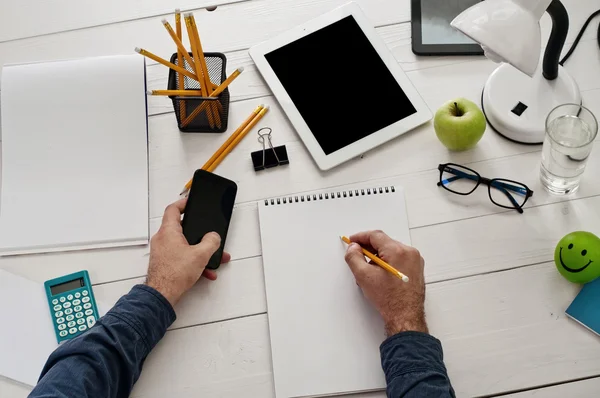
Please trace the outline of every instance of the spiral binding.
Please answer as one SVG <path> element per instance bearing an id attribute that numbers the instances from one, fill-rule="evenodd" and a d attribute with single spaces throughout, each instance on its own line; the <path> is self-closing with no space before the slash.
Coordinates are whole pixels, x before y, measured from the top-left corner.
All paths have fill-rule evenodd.
<path id="1" fill-rule="evenodd" d="M 307 202 L 321 200 L 339 199 L 342 198 L 382 194 L 395 193 L 396 191 L 394 186 L 382 187 L 351 190 L 345 191 L 329 192 L 309 195 L 293 196 L 268 199 L 264 201 L 265 206 L 297 203 L 302 202 Z"/>

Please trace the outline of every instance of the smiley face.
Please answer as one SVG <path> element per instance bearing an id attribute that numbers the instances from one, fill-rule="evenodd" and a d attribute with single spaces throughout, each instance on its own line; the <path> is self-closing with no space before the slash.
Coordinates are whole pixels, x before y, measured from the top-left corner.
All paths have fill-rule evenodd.
<path id="1" fill-rule="evenodd" d="M 558 271 L 567 279 L 575 283 L 587 283 L 595 279 L 600 276 L 600 238 L 588 232 L 578 231 L 567 235 L 559 242 L 555 250 L 555 261 Z"/>

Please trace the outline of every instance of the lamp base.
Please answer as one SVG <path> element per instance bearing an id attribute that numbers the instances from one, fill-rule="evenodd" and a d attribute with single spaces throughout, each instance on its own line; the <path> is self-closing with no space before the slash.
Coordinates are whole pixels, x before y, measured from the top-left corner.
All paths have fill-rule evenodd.
<path id="1" fill-rule="evenodd" d="M 540 67 L 532 78 L 522 73 L 509 64 L 503 64 L 492 73 L 485 85 L 482 96 L 482 107 L 488 121 L 492 128 L 504 137 L 517 143 L 530 144 L 541 144 L 544 140 L 546 119 L 551 110 L 560 105 L 568 103 L 581 104 L 582 100 L 578 85 L 561 65 L 557 79 L 551 81 L 543 78 Z"/>

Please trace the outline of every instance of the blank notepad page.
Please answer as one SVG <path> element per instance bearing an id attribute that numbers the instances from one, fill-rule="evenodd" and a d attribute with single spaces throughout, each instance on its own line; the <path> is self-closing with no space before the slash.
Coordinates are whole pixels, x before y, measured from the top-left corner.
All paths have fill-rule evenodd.
<path id="1" fill-rule="evenodd" d="M 277 398 L 319 396 L 375 390 L 385 388 L 385 381 L 380 362 L 379 346 L 385 338 L 384 325 L 378 314 L 365 299 L 344 259 L 347 246 L 340 240 L 340 235 L 350 235 L 364 230 L 382 229 L 395 239 L 410 244 L 410 240 L 403 191 L 392 179 L 380 184 L 347 187 L 317 192 L 302 196 L 295 195 L 259 203 L 259 211 L 274 378 Z"/>
<path id="2" fill-rule="evenodd" d="M 148 243 L 148 168 L 145 69 L 143 57 L 130 55 L 8 66 L 3 67 L 1 92 L 2 114 L 2 181 L 0 205 L 0 254 L 15 254 Z"/>

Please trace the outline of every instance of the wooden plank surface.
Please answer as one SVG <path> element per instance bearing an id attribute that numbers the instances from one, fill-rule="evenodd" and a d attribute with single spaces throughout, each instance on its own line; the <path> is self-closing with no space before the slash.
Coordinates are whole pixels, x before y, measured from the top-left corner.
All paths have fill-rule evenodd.
<path id="1" fill-rule="evenodd" d="M 57 33 L 33 37 L 21 34 L 17 40 L 0 42 L 0 64 L 30 62 L 91 56 L 131 53 L 135 47 L 145 47 L 159 55 L 167 57 L 174 52 L 173 44 L 159 22 L 163 17 L 172 18 L 169 13 L 146 18 L 74 30 L 63 29 Z M 282 32 L 292 26 L 300 24 L 347 2 L 346 0 L 250 0 L 234 3 L 229 0 L 220 0 L 230 3 L 218 7 L 214 12 L 198 12 L 197 19 L 205 50 L 210 51 L 228 52 L 245 49 Z M 410 21 L 410 0 L 404 0 L 391 2 L 387 0 L 356 0 L 375 26 L 392 25 Z M 567 41 L 572 42 L 586 18 L 598 7 L 597 0 L 562 0 L 570 13 L 571 27 Z M 542 20 L 543 38 L 548 36 L 551 26 L 549 17 L 544 16 Z M 11 31 L 18 30 L 22 20 L 11 18 L 5 29 Z M 71 14 L 57 7 L 50 15 L 59 14 L 58 18 L 69 18 Z M 397 38 L 408 42 L 410 32 L 406 31 Z M 592 28 L 583 37 L 589 39 L 595 37 Z M 169 2 L 169 11 L 178 5 Z M 54 0 L 52 1 L 71 2 L 75 0 Z M 129 10 L 128 6 L 123 8 L 125 13 Z M 200 9 L 204 3 L 199 3 Z M 27 0 L 36 4 L 34 0 Z"/>
<path id="2" fill-rule="evenodd" d="M 38 61 L 102 55 L 131 54 L 135 47 L 144 47 L 158 55 L 167 58 L 175 51 L 173 42 L 160 22 L 163 17 L 173 18 L 169 15 L 159 15 L 153 17 L 135 20 L 129 22 L 98 26 L 90 28 L 16 40 L 0 43 L 0 64 Z M 224 52 L 246 49 L 286 30 L 316 17 L 336 7 L 347 3 L 347 0 L 252 0 L 238 3 L 223 5 L 213 12 L 198 13 L 196 19 L 204 50 Z M 359 4 L 369 19 L 375 26 L 388 25 L 408 21 L 410 13 L 409 0 L 394 1 L 384 0 L 357 0 Z"/>
<path id="3" fill-rule="evenodd" d="M 106 0 L 99 2 L 92 0 L 51 0 L 45 1 L 23 0 L 18 2 L 18 6 L 8 1 L 0 2 L 0 42 L 86 28 L 123 22 L 172 13 L 176 7 L 184 11 L 194 11 L 198 16 L 203 12 L 208 12 L 204 8 L 240 2 L 249 0 L 180 0 L 173 2 L 167 2 L 159 0 L 130 0 L 125 2 L 118 0 Z"/>
<path id="4" fill-rule="evenodd" d="M 443 341 L 446 363 L 458 396 L 482 396 L 598 374 L 600 365 L 597 360 L 600 350 L 595 336 L 564 316 L 564 310 L 579 288 L 564 280 L 553 268 L 553 264 L 541 264 L 527 268 L 429 285 L 426 308 L 432 333 Z M 170 396 L 185 397 L 216 396 L 225 397 L 244 396 L 273 397 L 267 321 L 265 314 L 201 326 L 170 331 L 149 358 L 132 397 L 164 397 L 168 392 Z M 199 381 L 190 385 L 191 379 Z"/>
<path id="5" fill-rule="evenodd" d="M 574 229 L 597 231 L 600 227 L 600 183 L 591 172 L 586 173 L 581 191 L 567 199 L 545 194 L 538 183 L 539 148 L 508 143 L 489 130 L 476 149 L 461 153 L 448 152 L 437 140 L 430 124 L 327 173 L 318 170 L 249 59 L 246 48 L 347 1 L 343 0 L 287 0 L 215 1 L 210 4 L 222 4 L 213 12 L 200 11 L 197 15 L 206 48 L 227 52 L 230 70 L 243 65 L 247 70 L 232 86 L 231 128 L 240 123 L 258 103 L 273 105 L 273 111 L 261 122 L 274 128 L 274 144 L 287 146 L 292 165 L 255 174 L 248 155 L 260 145 L 249 136 L 222 164 L 217 172 L 238 182 L 240 190 L 227 245 L 234 261 L 220 269 L 218 282 L 201 281 L 177 307 L 178 319 L 149 360 L 134 396 L 142 397 L 273 396 L 271 367 L 256 199 L 401 175 L 406 192 L 412 240 L 426 258 L 426 276 L 429 284 L 427 309 L 433 332 L 443 340 L 451 376 L 460 396 L 490 395 L 599 375 L 597 338 L 564 318 L 564 310 L 578 289 L 561 279 L 550 262 L 557 239 Z M 0 63 L 127 53 L 135 46 L 145 46 L 167 57 L 173 47 L 158 21 L 172 8 L 203 8 L 207 1 L 163 5 L 152 0 L 137 8 L 133 4 L 84 16 L 71 28 L 58 13 L 73 0 L 51 0 L 55 7 L 33 31 L 29 19 L 16 29 L 13 22 L 0 28 Z M 415 57 L 410 50 L 410 28 L 408 0 L 397 1 L 358 1 L 430 107 L 434 110 L 443 102 L 460 95 L 478 102 L 482 85 L 496 65 L 480 57 Z M 151 232 L 157 230 L 164 207 L 173 200 L 190 174 L 226 139 L 224 135 L 179 134 L 169 100 L 150 98 L 150 138 Z M 145 276 L 149 247 L 118 249 L 0 258 L 0 268 L 40 281 L 84 268 L 89 270 L 98 300 L 111 304 Z M 526 182 L 536 192 L 523 216 L 491 205 L 484 188 L 469 198 L 454 197 L 436 187 L 438 163 L 450 161 L 467 164 L 489 177 L 512 178 Z M 589 29 L 567 66 L 583 90 L 584 104 L 600 116 L 600 58 L 593 29 Z M 597 383 L 585 381 L 516 394 L 515 398 L 534 396 L 585 396 Z M 598 7 L 597 0 L 564 0 L 571 18 L 570 42 L 587 16 Z M 149 88 L 164 88 L 166 71 L 162 66 L 148 63 Z M 0 397 L 24 397 L 30 389 L 0 380 Z M 588 165 L 592 171 L 600 167 L 597 147 Z M 541 20 L 544 36 L 549 32 L 549 18 Z M 19 40 L 1 42 L 6 32 Z M 33 0 L 26 0 L 19 13 L 26 12 Z M 383 392 L 356 397 L 383 398 Z M 227 35 L 209 33 L 226 30 Z M 86 1 L 77 6 L 90 7 Z"/>
<path id="6" fill-rule="evenodd" d="M 585 398 L 596 397 L 600 388 L 600 378 L 589 379 L 553 386 L 507 395 L 506 398 Z"/>

